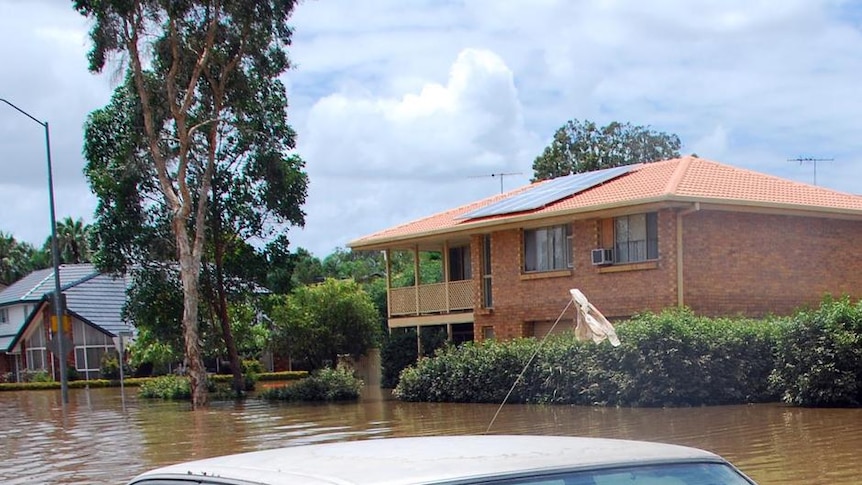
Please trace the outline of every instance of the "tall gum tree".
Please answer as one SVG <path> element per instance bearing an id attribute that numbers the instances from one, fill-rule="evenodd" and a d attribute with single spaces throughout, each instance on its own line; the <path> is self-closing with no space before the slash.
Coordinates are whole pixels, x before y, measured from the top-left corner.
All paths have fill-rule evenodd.
<path id="1" fill-rule="evenodd" d="M 277 75 L 289 67 L 286 52 L 292 33 L 287 23 L 295 4 L 294 0 L 262 0 L 251 2 L 244 0 L 73 0 L 74 8 L 93 22 L 90 34 L 92 48 L 88 56 L 91 71 L 100 73 L 114 56 L 130 72 L 139 100 L 148 155 L 164 207 L 170 218 L 183 293 L 183 336 L 194 409 L 207 405 L 206 376 L 200 347 L 198 322 L 199 279 L 206 235 L 207 214 L 216 154 L 213 141 L 231 110 L 242 110 L 242 103 L 229 103 L 232 93 L 229 87 L 237 72 L 257 70 Z M 207 157 L 196 157 L 193 149 L 209 137 L 210 143 Z"/>

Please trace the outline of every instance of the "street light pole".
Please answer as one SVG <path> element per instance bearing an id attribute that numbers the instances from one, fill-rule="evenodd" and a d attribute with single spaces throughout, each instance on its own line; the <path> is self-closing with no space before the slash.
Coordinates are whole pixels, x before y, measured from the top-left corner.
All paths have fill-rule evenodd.
<path id="1" fill-rule="evenodd" d="M 69 403 L 66 355 L 63 342 L 63 322 L 64 308 L 62 308 L 62 302 L 59 266 L 59 247 L 57 238 L 53 182 L 49 123 L 41 121 L 7 100 L 0 97 L 0 100 L 11 107 L 40 125 L 44 128 L 47 160 L 49 199 L 49 205 L 51 228 L 51 244 L 54 279 L 54 286 L 53 305 L 57 322 L 58 333 L 55 337 L 57 341 L 57 349 L 60 356 L 60 373 L 62 401 L 64 405 Z"/>

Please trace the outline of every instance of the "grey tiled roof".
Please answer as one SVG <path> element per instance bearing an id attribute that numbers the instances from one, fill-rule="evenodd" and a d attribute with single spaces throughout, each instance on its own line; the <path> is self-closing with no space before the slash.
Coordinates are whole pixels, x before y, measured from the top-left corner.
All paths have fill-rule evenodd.
<path id="1" fill-rule="evenodd" d="M 48 268 L 31 273 L 8 287 L 0 293 L 0 305 L 30 301 L 35 302 L 41 300 L 44 294 L 54 292 L 53 268 Z M 60 276 L 61 288 L 65 288 L 98 273 L 93 264 L 86 264 L 76 264 L 60 265 Z"/>
<path id="2" fill-rule="evenodd" d="M 127 284 L 125 278 L 115 278 L 109 275 L 101 274 L 65 290 L 68 310 L 109 332 L 115 335 L 122 331 L 131 331 L 132 327 L 122 320 L 122 309 L 125 303 Z"/>

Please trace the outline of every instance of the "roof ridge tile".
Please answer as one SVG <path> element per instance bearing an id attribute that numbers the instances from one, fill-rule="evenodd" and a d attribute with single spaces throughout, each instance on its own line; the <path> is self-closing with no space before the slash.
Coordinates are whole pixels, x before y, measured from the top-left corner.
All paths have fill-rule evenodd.
<path id="1" fill-rule="evenodd" d="M 669 179 L 665 189 L 665 194 L 674 195 L 680 183 L 685 176 L 691 165 L 692 159 L 691 155 L 683 158 L 676 159 L 677 165 L 672 176 Z"/>

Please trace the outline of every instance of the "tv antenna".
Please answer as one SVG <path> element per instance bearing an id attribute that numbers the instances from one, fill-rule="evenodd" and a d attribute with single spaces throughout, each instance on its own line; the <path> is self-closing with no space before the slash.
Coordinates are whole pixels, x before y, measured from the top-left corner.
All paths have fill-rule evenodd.
<path id="1" fill-rule="evenodd" d="M 830 161 L 834 161 L 834 158 L 824 158 L 802 157 L 792 159 L 788 159 L 788 161 L 799 162 L 800 165 L 805 162 L 811 162 L 813 165 L 813 182 L 816 187 L 817 183 L 817 163 L 820 162 Z"/>
<path id="2" fill-rule="evenodd" d="M 505 173 L 499 172 L 501 173 L 494 173 L 483 175 L 472 176 L 468 178 L 484 178 L 489 177 L 493 178 L 498 176 L 500 180 L 500 191 L 501 195 L 504 191 L 503 181 L 506 176 L 522 175 L 522 172 L 516 172 L 518 173 L 513 172 Z"/>

